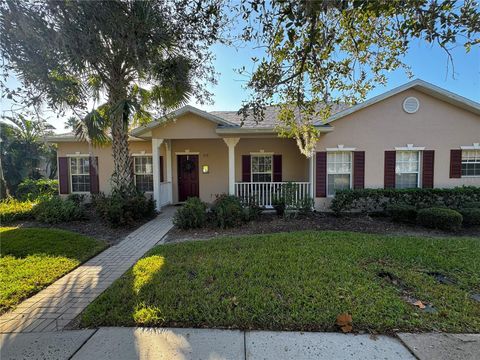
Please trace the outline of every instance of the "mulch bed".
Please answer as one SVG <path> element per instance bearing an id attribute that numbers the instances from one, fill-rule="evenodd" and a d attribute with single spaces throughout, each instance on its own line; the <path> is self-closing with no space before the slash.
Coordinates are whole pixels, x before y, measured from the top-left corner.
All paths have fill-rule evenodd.
<path id="1" fill-rule="evenodd" d="M 427 229 L 421 226 L 397 223 L 385 217 L 374 217 L 363 215 L 346 215 L 338 217 L 328 213 L 315 213 L 309 216 L 286 219 L 279 217 L 273 213 L 264 213 L 258 220 L 250 222 L 239 227 L 227 229 L 210 228 L 187 230 L 183 230 L 176 228 L 172 229 L 167 235 L 166 242 L 180 242 L 190 240 L 200 240 L 220 236 L 235 236 L 305 230 L 331 230 L 361 232 L 379 234 L 400 235 L 450 237 L 455 236 L 480 236 L 480 227 L 463 228 L 460 232 L 452 233 L 439 230 L 433 230 Z"/>
<path id="2" fill-rule="evenodd" d="M 54 224 L 46 224 L 33 220 L 23 221 L 12 224 L 12 226 L 27 227 L 56 228 L 70 231 L 82 234 L 83 235 L 89 236 L 99 240 L 103 240 L 107 242 L 109 246 L 115 245 L 125 238 L 129 234 L 149 220 L 140 221 L 130 226 L 112 228 L 109 224 L 99 218 L 93 208 L 87 208 L 87 217 L 85 220 Z"/>

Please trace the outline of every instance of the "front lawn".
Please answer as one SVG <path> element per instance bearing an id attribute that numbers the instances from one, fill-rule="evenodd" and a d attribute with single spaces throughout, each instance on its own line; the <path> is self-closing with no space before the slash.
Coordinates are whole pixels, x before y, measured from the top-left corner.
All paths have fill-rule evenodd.
<path id="1" fill-rule="evenodd" d="M 26 228 L 10 228 L 4 227 L 0 229 L 1 250 L 0 267 L 0 314 L 12 309 L 24 299 L 38 292 L 85 261 L 105 248 L 107 243 L 67 231 L 52 229 Z"/>
<path id="2" fill-rule="evenodd" d="M 346 232 L 316 232 L 310 231 L 227 238 L 159 246 L 151 251 L 85 310 L 82 319 L 82 326 L 131 326 L 138 325 L 155 326 L 218 327 L 252 329 L 299 330 L 336 330 L 335 321 L 338 314 L 348 312 L 353 316 L 353 329 L 382 332 L 415 331 L 480 332 L 480 304 L 470 297 L 480 291 L 480 238 L 431 238 L 386 236 Z M 428 306 L 423 310 L 411 303 L 419 299 Z"/>

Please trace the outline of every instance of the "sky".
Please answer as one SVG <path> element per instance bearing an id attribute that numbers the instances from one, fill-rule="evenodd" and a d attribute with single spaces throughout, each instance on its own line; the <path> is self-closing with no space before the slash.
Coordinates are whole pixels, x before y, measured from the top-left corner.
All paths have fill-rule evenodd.
<path id="1" fill-rule="evenodd" d="M 406 55 L 404 60 L 411 68 L 415 78 L 419 78 L 469 99 L 480 103 L 480 46 L 474 47 L 470 53 L 466 53 L 463 47 L 459 46 L 452 51 L 455 69 L 454 74 L 451 66 L 447 66 L 447 54 L 441 49 L 418 41 L 411 44 L 410 50 Z M 249 48 L 235 48 L 222 45 L 216 45 L 212 49 L 216 56 L 215 69 L 219 73 L 217 85 L 209 89 L 214 95 L 214 105 L 200 105 L 191 100 L 190 104 L 206 111 L 213 111 L 238 110 L 242 103 L 247 97 L 247 92 L 244 88 L 247 79 L 234 71 L 243 66 L 248 70 L 253 69 L 251 57 L 259 55 L 257 50 Z M 388 74 L 388 86 L 380 86 L 369 93 L 368 98 L 373 97 L 403 84 L 411 80 L 402 69 Z M 45 112 L 45 116 L 50 123 L 55 126 L 57 133 L 65 132 L 64 122 L 67 116 L 59 118 L 51 112 Z M 11 106 L 1 98 L 0 114 Z M 9 82 L 14 85 L 15 80 Z"/>

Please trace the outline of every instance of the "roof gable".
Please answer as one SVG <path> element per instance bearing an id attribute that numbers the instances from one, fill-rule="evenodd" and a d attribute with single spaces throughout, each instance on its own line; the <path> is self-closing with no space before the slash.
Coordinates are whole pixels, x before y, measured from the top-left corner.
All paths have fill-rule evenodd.
<path id="1" fill-rule="evenodd" d="M 235 127 L 239 126 L 235 124 L 214 114 L 209 113 L 194 107 L 190 105 L 186 105 L 181 108 L 174 111 L 161 118 L 146 125 L 138 127 L 132 130 L 131 133 L 134 136 L 141 136 L 146 133 L 150 131 L 154 128 L 165 123 L 172 119 L 180 117 L 189 113 L 199 116 L 218 125 L 230 127 Z"/>
<path id="2" fill-rule="evenodd" d="M 451 92 L 423 80 L 417 79 L 388 91 L 361 103 L 339 112 L 331 116 L 326 122 L 329 123 L 361 110 L 409 89 L 414 89 L 451 104 L 480 116 L 480 104 L 476 102 Z M 320 124 L 320 121 L 315 124 Z"/>

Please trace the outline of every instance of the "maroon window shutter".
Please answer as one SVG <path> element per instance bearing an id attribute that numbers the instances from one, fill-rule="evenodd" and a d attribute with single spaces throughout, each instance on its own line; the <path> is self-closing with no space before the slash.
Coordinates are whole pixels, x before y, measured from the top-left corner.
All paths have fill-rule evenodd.
<path id="1" fill-rule="evenodd" d="M 395 184 L 396 182 L 395 178 L 396 156 L 396 152 L 394 151 L 385 151 L 384 174 L 384 187 L 387 188 L 395 188 Z"/>
<path id="2" fill-rule="evenodd" d="M 242 182 L 251 182 L 251 156 L 249 155 L 242 155 Z"/>
<path id="3" fill-rule="evenodd" d="M 462 150 L 460 149 L 452 149 L 450 153 L 450 178 L 461 178 L 462 172 Z"/>
<path id="4" fill-rule="evenodd" d="M 327 197 L 327 184 L 326 180 L 327 174 L 327 152 L 317 152 L 316 155 L 316 197 Z"/>
<path id="5" fill-rule="evenodd" d="M 160 156 L 160 182 L 164 182 L 164 171 L 163 156 Z"/>
<path id="6" fill-rule="evenodd" d="M 353 188 L 356 189 L 364 189 L 365 167 L 365 151 L 354 151 L 353 156 Z"/>
<path id="7" fill-rule="evenodd" d="M 424 150 L 423 152 L 422 167 L 422 187 L 425 188 L 433 188 L 434 184 L 434 150 Z"/>
<path id="8" fill-rule="evenodd" d="M 282 182 L 282 155 L 273 155 L 273 181 L 276 182 Z"/>
<path id="9" fill-rule="evenodd" d="M 59 157 L 58 160 L 58 164 L 59 186 L 59 193 L 62 194 L 68 194 L 69 192 L 69 179 L 68 162 L 68 158 L 66 157 Z"/>
<path id="10" fill-rule="evenodd" d="M 99 193 L 99 188 L 98 161 L 98 157 L 90 157 L 89 160 L 90 180 L 90 193 L 94 194 Z"/>

